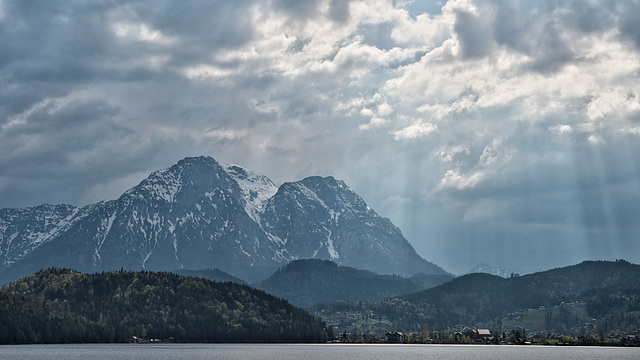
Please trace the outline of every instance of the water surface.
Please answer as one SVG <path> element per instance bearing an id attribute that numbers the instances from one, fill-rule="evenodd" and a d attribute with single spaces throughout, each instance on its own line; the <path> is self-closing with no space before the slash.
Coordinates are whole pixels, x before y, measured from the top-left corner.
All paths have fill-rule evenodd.
<path id="1" fill-rule="evenodd" d="M 474 359 L 547 359 L 570 360 L 608 359 L 623 360 L 640 359 L 640 348 L 598 347 L 517 346 L 455 345 L 382 345 L 360 344 L 356 345 L 334 344 L 303 345 L 289 344 L 80 344 L 76 345 L 32 345 L 0 346 L 0 360 L 52 360 L 56 359 L 75 360 L 97 359 L 104 360 L 171 360 L 177 359 L 192 360 L 295 360 L 303 359 L 320 360 L 348 359 L 353 360 L 421 360 L 444 359 L 451 360 Z"/>

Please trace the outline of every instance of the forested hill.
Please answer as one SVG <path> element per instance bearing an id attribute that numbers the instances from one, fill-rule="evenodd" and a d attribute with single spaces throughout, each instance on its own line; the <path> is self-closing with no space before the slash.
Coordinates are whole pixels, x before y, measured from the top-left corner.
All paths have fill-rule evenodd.
<path id="1" fill-rule="evenodd" d="M 577 300 L 586 302 L 590 316 L 605 319 L 616 309 L 613 305 L 608 309 L 600 309 L 604 299 L 621 297 L 631 302 L 623 310 L 630 313 L 638 309 L 637 300 L 640 296 L 640 266 L 623 260 L 613 261 L 588 261 L 575 265 L 522 276 L 518 276 L 506 279 L 488 274 L 471 274 L 460 277 L 434 288 L 401 297 L 404 300 L 416 305 L 427 304 L 434 306 L 445 314 L 442 324 L 488 322 L 517 309 L 537 308 Z M 596 307 L 600 308 L 598 314 L 593 311 Z"/>
<path id="2" fill-rule="evenodd" d="M 542 305 L 547 305 L 574 298 L 584 291 L 612 286 L 624 286 L 635 285 L 640 278 L 640 265 L 633 264 L 623 260 L 614 262 L 604 261 L 586 261 L 576 265 L 505 279 L 496 276 L 485 274 L 471 274 L 460 277 L 450 282 L 424 291 L 402 297 L 413 302 L 422 302 L 449 307 L 467 306 L 471 308 L 488 310 L 494 308 L 499 311 L 515 308 L 536 308 Z"/>
<path id="3" fill-rule="evenodd" d="M 172 339 L 178 342 L 321 342 L 327 340 L 327 331 L 321 320 L 283 300 L 247 286 L 229 282 L 224 283 L 160 272 L 111 272 L 96 274 L 84 274 L 66 269 L 48 268 L 0 288 L 0 343 L 45 343 L 122 342 L 130 340 L 134 336 L 147 338 Z"/>
<path id="4" fill-rule="evenodd" d="M 450 281 L 453 277 L 448 275 L 418 274 L 410 278 L 405 278 L 394 275 L 380 275 L 367 270 L 362 270 L 340 265 L 328 260 L 312 259 L 295 260 L 281 268 L 270 277 L 254 286 L 276 296 L 284 298 L 295 305 L 309 308 L 313 303 L 328 302 L 340 300 L 359 300 L 374 301 L 389 297 L 412 293 Z"/>

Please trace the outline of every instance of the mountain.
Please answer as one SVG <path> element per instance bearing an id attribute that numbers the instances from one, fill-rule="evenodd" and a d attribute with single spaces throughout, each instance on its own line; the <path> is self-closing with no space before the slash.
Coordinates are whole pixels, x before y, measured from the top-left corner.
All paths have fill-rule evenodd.
<path id="1" fill-rule="evenodd" d="M 134 336 L 150 339 L 172 339 L 178 342 L 322 342 L 328 339 L 327 329 L 319 319 L 283 300 L 247 286 L 229 282 L 223 283 L 159 272 L 108 272 L 88 275 L 65 269 L 48 268 L 0 288 L 0 344 L 30 343 L 127 342 Z"/>
<path id="2" fill-rule="evenodd" d="M 244 198 L 246 202 L 245 210 L 252 218 L 256 223 L 260 224 L 260 215 L 264 210 L 265 203 L 277 192 L 278 187 L 267 177 L 238 165 L 233 164 L 224 166 L 227 173 L 237 182 L 241 189 Z"/>
<path id="3" fill-rule="evenodd" d="M 329 260 L 341 265 L 370 270 L 383 274 L 393 274 L 408 276 L 421 272 L 432 274 L 447 274 L 442 269 L 420 257 L 398 229 L 386 218 L 380 216 L 359 196 L 342 181 L 329 177 L 321 177 L 313 176 L 297 182 L 283 184 L 274 196 L 266 202 L 260 221 L 262 227 L 274 242 L 282 245 L 288 255 L 296 259 L 315 258 Z"/>
<path id="4" fill-rule="evenodd" d="M 577 331 L 581 333 L 588 329 L 596 333 L 608 334 L 612 330 L 636 333 L 640 322 L 640 265 L 619 260 L 614 262 L 608 261 L 588 261 L 575 265 L 526 275 L 507 278 L 481 273 L 468 274 L 426 290 L 393 298 L 383 299 L 372 303 L 340 301 L 328 304 L 317 304 L 310 308 L 315 312 L 322 313 L 327 319 L 336 318 L 336 312 L 373 312 L 389 321 L 372 324 L 375 331 L 417 331 L 421 329 L 437 329 L 472 327 L 485 327 L 497 332 L 508 331 L 521 325 L 525 319 L 532 330 L 566 333 Z"/>
<path id="5" fill-rule="evenodd" d="M 43 236 L 38 237 L 28 230 L 18 233 L 3 232 L 3 238 L 11 250 L 15 244 L 27 242 L 32 250 L 21 254 L 5 271 L 9 277 L 16 278 L 49 266 L 69 267 L 86 272 L 110 270 L 124 268 L 132 270 L 154 269 L 159 270 L 218 268 L 240 278 L 249 278 L 260 272 L 272 273 L 277 267 L 274 263 L 285 259 L 274 254 L 268 237 L 246 211 L 246 201 L 242 190 L 236 181 L 213 158 L 185 158 L 169 169 L 156 171 L 138 185 L 125 192 L 119 199 L 95 204 L 79 209 L 74 209 L 79 215 L 67 218 Z M 6 229 L 16 228 L 10 221 Z"/>
<path id="6" fill-rule="evenodd" d="M 496 267 L 489 265 L 485 263 L 481 263 L 466 273 L 469 274 L 478 273 L 482 273 L 489 274 L 499 276 L 503 278 L 507 278 L 513 276 L 520 275 L 528 273 L 531 273 L 531 271 L 526 271 L 515 269 L 500 267 Z"/>
<path id="7" fill-rule="evenodd" d="M 379 216 L 352 190 L 343 182 L 329 177 L 311 177 L 277 187 L 266 177 L 237 165 L 222 165 L 210 157 L 194 157 L 181 160 L 168 169 L 155 171 L 140 183 L 115 200 L 105 201 L 79 208 L 68 205 L 46 205 L 25 209 L 4 209 L 0 211 L 0 282 L 12 281 L 48 266 L 66 267 L 85 272 L 116 270 L 121 268 L 135 270 L 218 269 L 238 278 L 253 282 L 263 280 L 284 264 L 297 259 L 314 258 L 331 260 L 342 265 L 366 269 L 379 273 L 409 276 L 419 273 L 448 275 L 445 271 L 420 257 L 394 225 L 387 219 Z"/>
<path id="8" fill-rule="evenodd" d="M 579 300 L 588 301 L 586 293 L 609 289 L 640 289 L 640 266 L 622 260 L 614 262 L 604 261 L 586 261 L 576 265 L 520 276 L 515 276 L 507 279 L 492 275 L 479 273 L 462 276 L 436 287 L 418 293 L 402 296 L 404 300 L 414 303 L 432 305 L 449 314 L 450 322 L 462 322 L 466 320 L 468 323 L 487 322 L 497 319 L 505 313 L 520 309 L 537 309 L 542 306 L 556 306 L 564 302 Z M 640 297 L 640 293 L 635 292 L 634 297 Z"/>
<path id="9" fill-rule="evenodd" d="M 308 259 L 292 261 L 277 271 L 267 279 L 253 286 L 278 297 L 283 298 L 297 306 L 308 307 L 315 303 L 343 300 L 354 300 L 375 301 L 383 298 L 397 296 L 423 290 L 430 286 L 424 287 L 428 278 L 436 285 L 454 278 L 444 275 L 416 275 L 416 281 L 412 278 L 405 278 L 395 275 L 379 275 L 367 270 L 361 270 L 345 266 L 339 266 L 330 260 Z"/>
<path id="10" fill-rule="evenodd" d="M 442 285 L 417 293 L 405 296 L 408 300 L 455 306 L 450 300 L 452 296 L 462 296 L 470 300 L 475 297 L 480 300 L 494 299 L 492 307 L 498 301 L 504 303 L 500 306 L 505 309 L 512 308 L 536 308 L 540 306 L 562 301 L 587 290 L 632 283 L 640 279 L 640 266 L 621 260 L 615 262 L 607 261 L 586 261 L 576 265 L 548 270 L 522 276 L 515 276 L 507 279 L 492 275 L 479 273 L 462 276 Z"/>
<path id="11" fill-rule="evenodd" d="M 82 209 L 76 208 L 70 205 L 40 205 L 40 206 L 24 209 L 0 209 L 0 262 L 3 268 L 8 267 L 22 259 L 26 254 L 55 237 L 75 223 L 83 219 L 86 214 L 86 208 Z"/>

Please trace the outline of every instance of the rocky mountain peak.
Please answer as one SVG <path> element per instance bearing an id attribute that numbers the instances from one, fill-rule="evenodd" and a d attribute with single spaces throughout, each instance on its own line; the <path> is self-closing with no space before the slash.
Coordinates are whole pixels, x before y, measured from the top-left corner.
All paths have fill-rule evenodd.
<path id="1" fill-rule="evenodd" d="M 329 207 L 335 209 L 339 209 L 341 213 L 352 212 L 377 216 L 361 197 L 341 180 L 336 180 L 333 176 L 324 177 L 314 176 L 303 179 L 300 183 L 310 190 Z"/>
<path id="2" fill-rule="evenodd" d="M 214 158 L 201 156 L 203 157 L 190 157 L 182 159 L 176 164 L 167 169 L 155 171 L 139 184 L 126 192 L 124 195 L 149 201 L 162 201 L 167 203 L 188 202 L 194 203 L 204 196 L 210 196 L 217 191 L 222 191 L 235 194 L 239 197 L 241 190 L 237 182 L 233 180 L 221 165 Z"/>
<path id="3" fill-rule="evenodd" d="M 82 208 L 45 206 L 39 211 L 6 211 L 0 211 L 0 253 L 4 266 L 0 271 L 0 277 L 15 278 L 45 266 L 69 267 L 88 272 L 125 268 L 133 270 L 218 269 L 248 281 L 260 280 L 288 262 L 297 259 L 316 259 L 333 260 L 339 264 L 389 274 L 412 275 L 419 272 L 441 274 L 445 271 L 421 258 L 389 219 L 378 216 L 365 201 L 342 181 L 331 177 L 311 176 L 300 181 L 286 183 L 278 188 L 269 178 L 238 165 L 222 165 L 210 157 L 192 157 L 184 159 L 167 169 L 155 171 L 116 200 L 97 203 Z M 40 224 L 44 215 L 46 226 Z"/>

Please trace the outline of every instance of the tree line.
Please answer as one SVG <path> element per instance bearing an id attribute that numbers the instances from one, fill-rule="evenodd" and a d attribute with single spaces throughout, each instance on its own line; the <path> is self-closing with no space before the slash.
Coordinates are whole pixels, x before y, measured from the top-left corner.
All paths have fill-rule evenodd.
<path id="1" fill-rule="evenodd" d="M 544 307 L 548 309 L 542 321 L 546 330 L 551 329 L 562 331 L 581 328 L 582 334 L 587 330 L 585 324 L 604 334 L 618 330 L 628 333 L 636 333 L 640 327 L 640 266 L 620 260 L 615 262 L 599 261 L 589 261 L 573 266 L 506 279 L 487 274 L 470 274 L 433 288 L 412 294 L 370 302 L 364 301 L 340 301 L 316 304 L 310 307 L 311 311 L 326 314 L 348 311 L 366 313 L 375 313 L 377 317 L 386 319 L 384 327 L 399 331 L 418 331 L 422 329 L 446 329 L 460 324 L 473 325 L 481 323 L 487 328 L 509 330 L 501 322 L 515 312 Z M 559 304 L 581 303 L 581 307 L 563 306 Z M 586 308 L 584 315 L 576 310 Z"/>
<path id="2" fill-rule="evenodd" d="M 286 301 L 247 286 L 229 282 L 224 283 L 168 273 L 147 271 L 135 272 L 126 271 L 85 274 L 66 269 L 48 268 L 0 288 L 0 344 L 36 343 L 127 342 L 135 336 L 140 338 L 171 339 L 177 342 L 323 342 L 328 340 L 331 332 L 320 319 L 299 308 L 293 306 Z"/>

